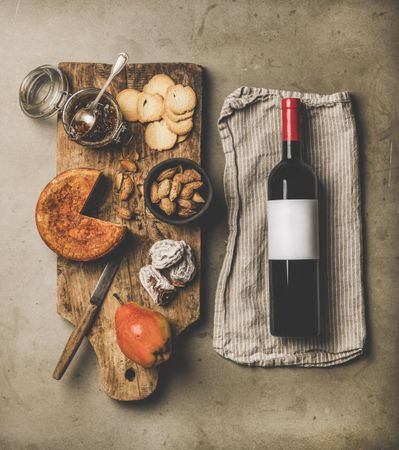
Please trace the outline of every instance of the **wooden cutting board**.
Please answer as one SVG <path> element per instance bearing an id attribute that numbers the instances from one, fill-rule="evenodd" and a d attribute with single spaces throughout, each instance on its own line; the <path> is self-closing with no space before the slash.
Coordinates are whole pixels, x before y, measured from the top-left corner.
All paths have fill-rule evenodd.
<path id="1" fill-rule="evenodd" d="M 133 140 L 123 148 L 116 146 L 98 150 L 87 149 L 69 140 L 59 117 L 57 127 L 57 173 L 76 167 L 92 167 L 102 170 L 107 180 L 107 188 L 98 207 L 97 217 L 116 223 L 124 223 L 131 232 L 124 250 L 125 255 L 97 319 L 88 338 L 96 353 L 100 371 L 100 383 L 104 392 L 112 398 L 119 400 L 137 400 L 145 398 L 156 389 L 159 369 L 144 369 L 126 358 L 117 347 L 114 325 L 114 315 L 119 304 L 112 294 L 117 293 L 124 301 L 130 300 L 162 312 L 170 321 L 175 337 L 200 317 L 200 280 L 199 274 L 192 283 L 179 291 L 177 296 L 168 307 L 156 307 L 139 282 L 138 273 L 141 267 L 148 263 L 148 250 L 155 241 L 167 238 L 186 241 L 193 249 L 200 269 L 201 236 L 199 225 L 172 226 L 161 222 L 154 217 L 144 205 L 144 199 L 136 187 L 134 193 L 129 201 L 129 207 L 136 213 L 132 221 L 124 221 L 116 215 L 113 206 L 122 204 L 114 191 L 112 181 L 116 171 L 120 170 L 119 159 L 132 156 L 135 149 L 139 155 L 138 163 L 139 171 L 136 177 L 138 183 L 143 181 L 151 167 L 164 160 L 175 157 L 186 157 L 200 163 L 202 99 L 202 67 L 191 64 L 131 64 L 117 76 L 108 90 L 115 96 L 121 90 L 127 87 L 141 90 L 153 75 L 166 72 L 176 82 L 193 87 L 197 95 L 197 103 L 193 129 L 188 139 L 168 151 L 160 152 L 149 149 L 144 140 L 145 126 L 138 123 L 130 124 Z M 57 313 L 75 325 L 78 321 L 105 265 L 104 261 L 88 263 L 75 263 L 58 256 L 57 267 Z M 111 65 L 86 63 L 60 63 L 59 68 L 67 75 L 73 92 L 85 87 L 101 87 L 110 73 Z"/>

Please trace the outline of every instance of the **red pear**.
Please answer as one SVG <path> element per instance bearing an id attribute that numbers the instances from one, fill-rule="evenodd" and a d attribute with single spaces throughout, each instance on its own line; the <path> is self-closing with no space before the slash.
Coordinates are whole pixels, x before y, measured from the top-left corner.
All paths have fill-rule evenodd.
<path id="1" fill-rule="evenodd" d="M 154 367 L 169 359 L 171 355 L 171 330 L 168 320 L 161 313 L 139 305 L 133 302 L 129 302 L 119 307 L 116 312 L 115 317 L 115 322 L 117 342 L 121 350 L 127 358 L 146 368 Z"/>

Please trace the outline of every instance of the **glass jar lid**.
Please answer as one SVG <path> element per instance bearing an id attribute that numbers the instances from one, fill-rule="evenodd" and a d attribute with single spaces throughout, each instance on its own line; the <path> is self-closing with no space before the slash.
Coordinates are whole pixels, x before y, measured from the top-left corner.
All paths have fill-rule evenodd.
<path id="1" fill-rule="evenodd" d="M 25 114 L 32 118 L 47 118 L 55 114 L 58 110 L 62 109 L 69 95 L 69 85 L 67 77 L 61 70 L 54 66 L 48 65 L 43 65 L 31 71 L 24 79 L 21 84 L 19 94 L 20 107 Z"/>

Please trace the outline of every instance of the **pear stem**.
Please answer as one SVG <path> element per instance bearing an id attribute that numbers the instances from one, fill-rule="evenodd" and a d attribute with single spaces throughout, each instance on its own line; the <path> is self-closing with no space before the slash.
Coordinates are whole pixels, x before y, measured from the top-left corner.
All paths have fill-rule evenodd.
<path id="1" fill-rule="evenodd" d="M 121 304 L 119 305 L 124 305 L 124 303 L 125 303 L 117 293 L 113 293 L 113 297 L 117 299 L 116 300 Z"/>

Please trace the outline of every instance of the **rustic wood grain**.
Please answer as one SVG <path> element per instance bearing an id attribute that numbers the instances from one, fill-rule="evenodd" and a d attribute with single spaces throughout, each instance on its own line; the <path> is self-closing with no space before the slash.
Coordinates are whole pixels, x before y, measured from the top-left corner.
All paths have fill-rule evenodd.
<path id="1" fill-rule="evenodd" d="M 106 394 L 117 400 L 137 400 L 145 398 L 156 389 L 158 377 L 158 369 L 145 369 L 133 363 L 122 354 L 117 346 L 114 327 L 114 314 L 119 304 L 112 294 L 117 293 L 124 301 L 131 300 L 145 306 L 159 310 L 170 320 L 175 337 L 200 317 L 200 284 L 199 275 L 189 286 L 180 290 L 175 300 L 167 307 L 157 307 L 142 287 L 138 277 L 139 268 L 148 263 L 148 250 L 155 241 L 167 238 L 184 240 L 191 245 L 200 266 L 201 240 L 199 225 L 172 226 L 158 221 L 145 207 L 143 198 L 136 185 L 132 197 L 122 205 L 112 187 L 112 179 L 120 168 L 119 161 L 122 157 L 130 157 L 137 150 L 139 171 L 135 176 L 136 184 L 142 183 L 151 167 L 163 160 L 175 157 L 186 157 L 200 163 L 202 98 L 202 68 L 192 64 L 131 64 L 115 79 L 108 90 L 114 95 L 126 87 L 133 87 L 141 90 L 146 82 L 156 73 L 167 73 L 177 82 L 192 86 L 196 92 L 198 100 L 194 121 L 194 128 L 189 138 L 168 151 L 160 152 L 149 149 L 144 140 L 144 126 L 140 124 L 130 124 L 134 139 L 126 147 L 114 146 L 105 149 L 95 150 L 86 149 L 67 139 L 60 117 L 57 126 L 57 173 L 76 167 L 92 167 L 102 170 L 107 180 L 107 188 L 98 209 L 97 217 L 117 223 L 123 223 L 129 227 L 131 234 L 125 245 L 125 256 L 89 335 L 89 340 L 95 351 L 99 362 L 101 387 Z M 75 325 L 83 313 L 98 279 L 105 265 L 105 261 L 86 263 L 71 262 L 59 257 L 57 264 L 57 313 Z M 85 87 L 101 87 L 110 72 L 110 65 L 83 63 L 62 63 L 58 65 L 68 77 L 73 92 Z M 114 205 L 127 206 L 136 212 L 132 221 L 124 221 L 115 214 Z M 135 376 L 130 382 L 126 375 L 126 370 L 133 368 Z"/>

